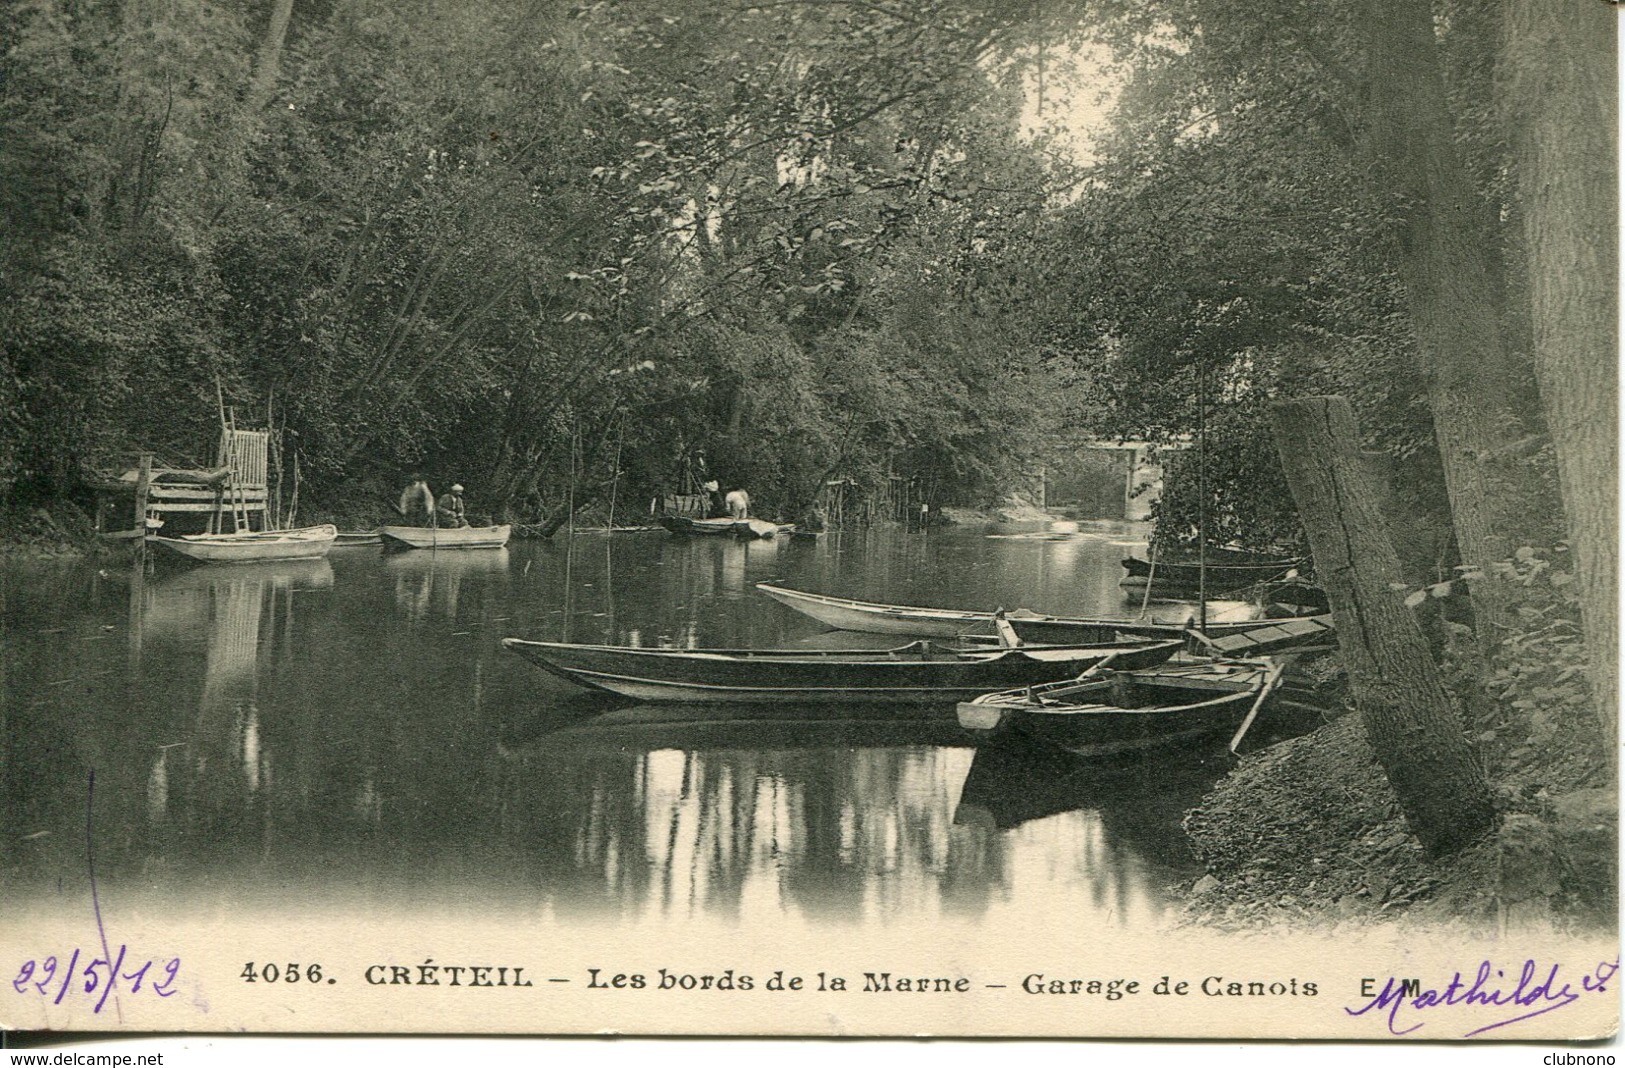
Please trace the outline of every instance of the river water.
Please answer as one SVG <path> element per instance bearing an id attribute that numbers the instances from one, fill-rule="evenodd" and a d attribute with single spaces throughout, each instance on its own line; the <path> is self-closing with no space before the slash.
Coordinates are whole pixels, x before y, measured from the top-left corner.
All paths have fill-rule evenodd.
<path id="1" fill-rule="evenodd" d="M 1172 918 L 1167 886 L 1199 872 L 1178 821 L 1224 767 L 1181 764 L 1083 770 L 1056 755 L 970 747 L 948 710 L 917 712 L 830 711 L 764 718 L 731 709 L 612 707 L 501 650 L 502 636 L 612 643 L 752 647 L 901 641 L 831 633 L 753 590 L 756 581 L 896 603 L 1124 616 L 1139 608 L 1118 589 L 1121 555 L 1144 547 L 1140 527 L 1088 524 L 1067 540 L 991 536 L 982 529 L 885 530 L 773 541 L 674 538 L 662 532 L 573 535 L 491 551 L 382 553 L 376 548 L 337 548 L 325 562 L 153 567 L 143 574 L 116 563 L 6 562 L 0 569 L 4 605 L 0 750 L 0 893 L 14 916 L 83 891 L 90 850 L 101 900 L 208 916 L 252 905 L 401 918 L 474 912 L 628 924 L 702 918 L 724 924 L 794 921 L 863 929 L 919 919 L 1063 914 L 1081 927 L 1160 928 Z"/>

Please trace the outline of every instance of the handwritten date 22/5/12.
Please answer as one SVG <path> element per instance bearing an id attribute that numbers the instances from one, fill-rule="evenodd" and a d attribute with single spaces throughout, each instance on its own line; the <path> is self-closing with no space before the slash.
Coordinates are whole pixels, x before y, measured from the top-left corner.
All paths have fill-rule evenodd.
<path id="1" fill-rule="evenodd" d="M 112 958 L 94 956 L 76 947 L 65 963 L 55 955 L 24 961 L 10 986 L 19 994 L 32 994 L 51 999 L 53 1004 L 61 1004 L 70 991 L 97 998 L 93 1012 L 100 1013 L 114 990 L 123 982 L 128 993 L 138 994 L 148 991 L 163 999 L 172 996 L 181 965 L 180 957 L 173 957 L 160 966 L 155 958 L 142 961 L 129 957 L 127 946 L 120 944 Z"/>

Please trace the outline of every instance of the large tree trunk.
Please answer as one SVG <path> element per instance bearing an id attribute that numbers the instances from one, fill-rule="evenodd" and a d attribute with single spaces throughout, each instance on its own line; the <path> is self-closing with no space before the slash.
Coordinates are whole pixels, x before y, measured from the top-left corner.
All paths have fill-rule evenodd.
<path id="1" fill-rule="evenodd" d="M 1363 465 L 1351 407 L 1342 397 L 1317 397 L 1275 403 L 1273 413 L 1276 445 L 1314 553 L 1316 572 L 1331 602 L 1342 656 L 1371 746 L 1392 785 L 1410 827 L 1431 855 L 1445 855 L 1476 841 L 1493 829 L 1494 813 L 1490 790 L 1466 743 L 1457 712 L 1444 691 L 1419 624 L 1393 586 L 1400 583 L 1401 569 Z"/>
<path id="2" fill-rule="evenodd" d="M 1509 4 L 1503 80 L 1515 149 L 1532 288 L 1536 371 L 1555 448 L 1571 543 L 1575 550 L 1594 701 L 1614 758 L 1618 692 L 1617 547 L 1617 199 L 1616 11 L 1610 5 L 1582 0 L 1513 0 Z"/>
<path id="3" fill-rule="evenodd" d="M 1379 196 L 1395 198 L 1400 271 L 1429 379 L 1429 396 L 1462 563 L 1481 566 L 1509 558 L 1520 544 L 1548 544 L 1555 535 L 1546 520 L 1559 507 L 1555 495 L 1522 459 L 1517 445 L 1539 427 L 1529 418 L 1538 406 L 1528 361 L 1507 350 L 1500 330 L 1494 252 L 1479 221 L 1482 217 L 1468 173 L 1455 148 L 1429 3 L 1419 0 L 1365 0 L 1369 103 L 1365 143 Z M 1494 581 L 1475 582 L 1472 593 L 1481 648 L 1491 650 L 1511 610 L 1504 592 Z"/>

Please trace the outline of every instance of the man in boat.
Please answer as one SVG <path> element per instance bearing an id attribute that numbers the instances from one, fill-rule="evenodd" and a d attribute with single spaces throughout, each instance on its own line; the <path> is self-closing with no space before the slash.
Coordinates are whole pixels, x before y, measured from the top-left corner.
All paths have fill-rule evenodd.
<path id="1" fill-rule="evenodd" d="M 735 520 L 749 518 L 749 495 L 744 489 L 734 489 L 725 496 L 725 505 L 729 516 Z"/>
<path id="2" fill-rule="evenodd" d="M 460 483 L 452 485 L 449 491 L 440 497 L 436 506 L 437 526 L 447 528 L 463 528 L 468 526 L 463 497 L 464 487 Z"/>
<path id="3" fill-rule="evenodd" d="M 422 474 L 414 472 L 410 477 L 410 483 L 402 493 L 397 509 L 403 518 L 405 525 L 411 526 L 428 527 L 434 525 L 435 503 L 433 494 Z"/>

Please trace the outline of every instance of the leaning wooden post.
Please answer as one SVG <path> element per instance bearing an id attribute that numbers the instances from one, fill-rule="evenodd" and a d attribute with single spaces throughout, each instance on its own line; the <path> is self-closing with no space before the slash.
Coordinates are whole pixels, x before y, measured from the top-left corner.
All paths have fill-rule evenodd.
<path id="1" fill-rule="evenodd" d="M 1457 712 L 1443 688 L 1420 626 L 1394 586 L 1404 579 L 1362 459 L 1350 404 L 1342 397 L 1313 397 L 1275 402 L 1273 406 L 1274 435 L 1282 466 L 1313 549 L 1317 573 L 1332 607 L 1340 649 L 1369 742 L 1394 789 L 1409 826 L 1431 855 L 1445 855 L 1475 842 L 1493 828 L 1495 818 L 1491 792 L 1468 747 Z"/>
<path id="2" fill-rule="evenodd" d="M 134 497 L 134 529 L 136 533 L 134 557 L 137 567 L 144 567 L 146 539 L 148 532 L 147 520 L 152 472 L 152 454 L 142 453 L 139 458 L 137 479 Z"/>

